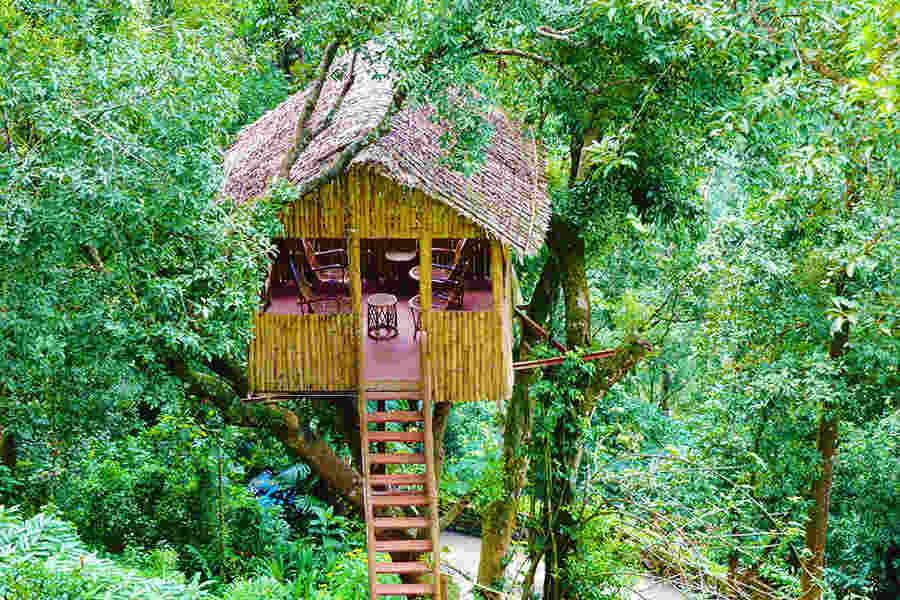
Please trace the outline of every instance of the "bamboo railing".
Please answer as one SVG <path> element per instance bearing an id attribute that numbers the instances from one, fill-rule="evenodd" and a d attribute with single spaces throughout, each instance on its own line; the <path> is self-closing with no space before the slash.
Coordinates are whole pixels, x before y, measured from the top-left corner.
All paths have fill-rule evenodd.
<path id="1" fill-rule="evenodd" d="M 255 337 L 250 347 L 249 360 L 251 389 L 264 392 L 285 391 L 344 391 L 355 390 L 357 383 L 359 330 L 353 313 L 298 315 L 265 313 L 255 315 Z"/>
<path id="2" fill-rule="evenodd" d="M 504 372 L 502 358 L 502 338 L 499 314 L 491 311 L 477 312 L 431 311 L 428 333 L 433 386 L 434 402 L 495 401 L 504 394 Z"/>

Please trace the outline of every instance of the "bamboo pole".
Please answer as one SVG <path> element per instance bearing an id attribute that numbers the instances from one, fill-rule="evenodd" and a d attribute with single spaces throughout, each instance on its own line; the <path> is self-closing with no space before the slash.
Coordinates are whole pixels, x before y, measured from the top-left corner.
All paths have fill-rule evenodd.
<path id="1" fill-rule="evenodd" d="M 493 307 L 491 323 L 491 346 L 494 351 L 490 353 L 492 365 L 492 373 L 496 373 L 505 368 L 505 364 L 503 320 L 503 313 L 505 308 L 504 287 L 504 257 L 503 248 L 498 240 L 492 240 L 490 251 L 490 267 Z M 497 401 L 503 393 L 498 385 L 492 380 L 491 400 Z M 500 381 L 500 377 L 495 377 L 495 381 Z"/>
<path id="2" fill-rule="evenodd" d="M 419 266 L 420 276 L 420 287 L 419 291 L 420 297 L 421 319 L 423 333 L 429 332 L 431 327 L 432 306 L 432 239 L 430 230 L 424 230 L 421 235 L 419 241 L 419 248 L 420 262 Z M 431 345 L 429 344 L 424 350 L 424 359 L 431 360 Z M 424 369 L 425 365 L 420 363 L 420 369 Z"/>
<path id="3" fill-rule="evenodd" d="M 361 258 L 359 233 L 355 229 L 350 232 L 349 252 L 350 266 L 350 276 L 352 319 L 350 331 L 354 333 L 352 337 L 357 365 L 356 384 L 363 383 L 362 368 L 364 363 L 362 334 L 364 335 L 363 327 L 362 304 Z"/>
<path id="4" fill-rule="evenodd" d="M 425 430 L 424 445 L 426 464 L 426 490 L 428 495 L 431 515 L 430 524 L 430 535 L 432 543 L 432 579 L 434 596 L 435 600 L 442 600 L 440 581 L 440 518 L 438 508 L 438 489 L 439 483 L 436 479 L 434 456 L 433 418 L 433 408 L 429 338 L 427 332 L 423 332 L 420 344 L 420 356 L 423 384 L 423 410 Z"/>

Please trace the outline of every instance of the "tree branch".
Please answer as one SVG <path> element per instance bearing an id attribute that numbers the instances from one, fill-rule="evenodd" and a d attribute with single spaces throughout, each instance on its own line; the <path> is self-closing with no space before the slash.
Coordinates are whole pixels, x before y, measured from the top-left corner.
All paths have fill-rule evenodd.
<path id="1" fill-rule="evenodd" d="M 439 526 L 441 531 L 452 525 L 465 509 L 466 507 L 470 505 L 478 490 L 472 489 L 456 501 L 440 518 L 440 522 Z"/>
<path id="2" fill-rule="evenodd" d="M 391 104 L 379 123 L 370 133 L 349 145 L 340 153 L 331 166 L 322 172 L 319 176 L 307 181 L 296 189 L 300 197 L 334 180 L 344 172 L 352 160 L 364 149 L 375 142 L 381 137 L 390 131 L 391 120 L 399 111 L 405 101 L 407 94 L 405 87 L 398 85 L 397 90 L 395 90 Z"/>
<path id="3" fill-rule="evenodd" d="M 91 260 L 96 271 L 105 271 L 105 266 L 101 258 L 97 249 L 95 245 L 88 244 L 83 247 L 83 250 L 88 256 Z"/>
<path id="4" fill-rule="evenodd" d="M 321 61 L 315 83 L 307 98 L 302 112 L 298 120 L 295 133 L 294 142 L 284 157 L 279 168 L 279 176 L 287 180 L 289 177 L 290 171 L 303 149 L 302 146 L 307 135 L 306 130 L 307 122 L 312 114 L 319 100 L 324 83 L 342 41 L 337 38 L 327 46 Z"/>
<path id="5" fill-rule="evenodd" d="M 358 51 L 354 51 L 345 81 L 340 93 L 334 104 L 318 129 L 302 141 L 298 155 L 304 151 L 312 141 L 318 137 L 321 133 L 331 125 L 335 116 L 340 109 L 345 98 L 349 92 L 355 80 L 355 68 Z"/>
<path id="6" fill-rule="evenodd" d="M 575 27 L 564 30 L 557 30 L 553 29 L 548 26 L 539 26 L 536 30 L 538 35 L 577 46 L 587 46 L 586 42 L 573 40 L 569 37 L 569 34 L 574 33 L 580 29 L 580 27 Z"/>
<path id="7" fill-rule="evenodd" d="M 839 85 L 845 85 L 849 83 L 848 79 L 818 59 L 807 55 L 805 51 L 795 46 L 796 51 L 802 62 L 813 69 L 817 73 L 831 80 Z"/>
<path id="8" fill-rule="evenodd" d="M 250 392 L 250 384 L 246 369 L 243 365 L 229 358 L 225 358 L 217 357 L 205 362 L 205 366 L 215 373 L 227 380 L 238 397 L 243 398 L 248 396 Z"/>

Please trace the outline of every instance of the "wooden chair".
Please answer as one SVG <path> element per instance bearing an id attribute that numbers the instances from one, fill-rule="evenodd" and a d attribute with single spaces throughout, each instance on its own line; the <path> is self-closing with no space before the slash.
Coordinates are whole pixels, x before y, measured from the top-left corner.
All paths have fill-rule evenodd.
<path id="1" fill-rule="evenodd" d="M 446 280 L 450 279 L 454 269 L 459 265 L 467 239 L 463 238 L 458 241 L 454 248 L 432 248 L 432 278 Z M 417 265 L 410 269 L 409 273 L 411 280 L 420 281 L 420 267 Z M 442 263 L 440 258 L 435 258 L 443 255 L 445 257 Z"/>
<path id="2" fill-rule="evenodd" d="M 438 265 L 434 265 L 432 281 L 432 300 L 442 303 L 449 309 L 463 310 L 465 286 L 465 278 L 469 269 L 469 260 L 460 260 L 452 269 L 447 277 L 438 277 Z"/>
<path id="3" fill-rule="evenodd" d="M 335 295 L 340 291 L 346 293 L 349 288 L 348 258 L 346 250 L 342 248 L 332 250 L 316 251 L 312 243 L 307 239 L 302 239 L 303 246 L 307 267 L 313 278 L 313 286 L 317 292 L 324 292 Z"/>
<path id="4" fill-rule="evenodd" d="M 316 304 L 325 306 L 324 310 L 320 309 L 318 312 L 327 313 L 327 303 L 331 302 L 335 302 L 335 312 L 341 312 L 341 303 L 346 297 L 342 295 L 331 294 L 319 295 L 313 288 L 297 268 L 292 256 L 289 261 L 292 276 L 297 288 L 297 303 L 300 307 L 300 313 L 303 314 L 304 310 L 309 314 L 313 314 L 317 312 L 313 307 Z"/>
<path id="5" fill-rule="evenodd" d="M 436 247 L 432 248 L 432 257 L 433 265 L 432 277 L 445 279 L 449 278 L 454 268 L 459 264 L 462 257 L 463 250 L 467 242 L 467 238 L 462 238 L 457 241 L 454 248 L 442 248 Z"/>

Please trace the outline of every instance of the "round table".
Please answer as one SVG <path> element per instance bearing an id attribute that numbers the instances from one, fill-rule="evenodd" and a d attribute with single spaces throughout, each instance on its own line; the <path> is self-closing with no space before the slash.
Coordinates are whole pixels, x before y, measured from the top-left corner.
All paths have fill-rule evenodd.
<path id="1" fill-rule="evenodd" d="M 401 275 L 402 271 L 399 266 L 402 263 L 408 263 L 416 259 L 417 253 L 415 250 L 411 251 L 392 250 L 385 252 L 385 259 L 394 265 L 392 269 L 392 273 L 395 284 L 394 285 L 395 291 L 401 291 L 400 289 Z M 403 286 L 404 289 L 409 286 Z"/>
<path id="2" fill-rule="evenodd" d="M 385 254 L 386 260 L 393 262 L 408 262 L 413 260 L 417 256 L 417 251 L 387 251 Z"/>
<path id="3" fill-rule="evenodd" d="M 392 339 L 398 335 L 397 302 L 397 297 L 392 294 L 378 293 L 367 297 L 367 334 L 371 339 L 380 340 Z"/>
<path id="4" fill-rule="evenodd" d="M 448 279 L 452 271 L 452 267 L 436 267 L 432 266 L 432 279 Z M 420 281 L 420 266 L 418 265 L 411 268 L 409 272 L 410 278 L 416 281 Z"/>

